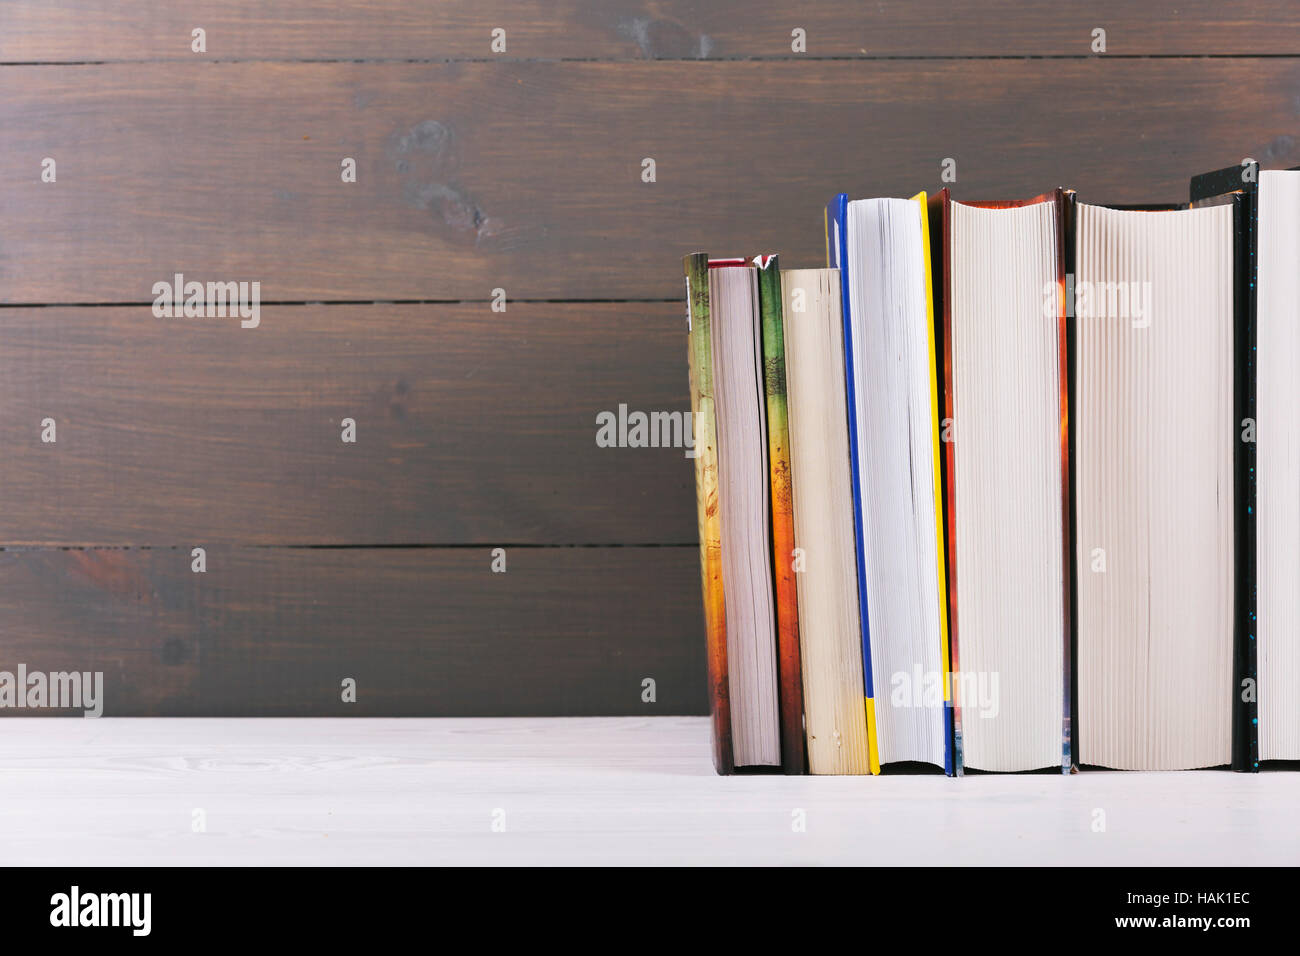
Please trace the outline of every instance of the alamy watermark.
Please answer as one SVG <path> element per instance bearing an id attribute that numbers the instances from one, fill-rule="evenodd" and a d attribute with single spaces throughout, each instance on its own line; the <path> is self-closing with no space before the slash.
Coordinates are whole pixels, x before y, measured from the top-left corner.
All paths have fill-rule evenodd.
<path id="1" fill-rule="evenodd" d="M 897 671 L 891 675 L 889 703 L 893 707 L 941 707 L 944 703 L 945 676 L 951 687 L 955 703 L 962 708 L 966 717 L 977 715 L 982 718 L 995 719 L 1000 711 L 999 672 L 949 672 L 925 671 L 918 662 L 911 671 Z"/>
<path id="2" fill-rule="evenodd" d="M 183 274 L 177 273 L 172 281 L 162 280 L 152 285 L 154 316 L 160 318 L 212 318 L 239 317 L 241 328 L 257 328 L 260 323 L 260 281 L 243 281 L 211 282 L 185 281 Z"/>
<path id="3" fill-rule="evenodd" d="M 50 897 L 51 910 L 49 920 L 51 927 L 72 928 L 85 927 L 94 928 L 113 927 L 130 928 L 135 937 L 149 936 L 151 929 L 151 892 L 98 893 L 84 892 L 76 885 L 72 885 L 67 893 L 56 893 Z"/>
<path id="4" fill-rule="evenodd" d="M 1078 281 L 1072 272 L 1066 276 L 1064 293 L 1067 317 L 1077 317 L 1087 319 L 1114 319 L 1130 321 L 1133 328 L 1144 329 L 1151 325 L 1152 283 L 1148 281 Z M 1043 285 L 1044 317 L 1057 317 L 1060 304 L 1060 286 L 1056 281 Z"/>
<path id="5" fill-rule="evenodd" d="M 683 448 L 685 457 L 690 458 L 698 457 L 695 441 L 699 423 L 692 412 L 674 411 L 629 411 L 626 403 L 621 403 L 616 411 L 603 410 L 596 414 L 596 446 L 602 448 L 657 448 L 662 447 Z"/>
<path id="6" fill-rule="evenodd" d="M 87 718 L 99 718 L 103 712 L 103 672 L 56 672 L 28 671 L 26 664 L 19 664 L 16 672 L 0 671 L 0 708 L 31 709 L 81 709 Z"/>

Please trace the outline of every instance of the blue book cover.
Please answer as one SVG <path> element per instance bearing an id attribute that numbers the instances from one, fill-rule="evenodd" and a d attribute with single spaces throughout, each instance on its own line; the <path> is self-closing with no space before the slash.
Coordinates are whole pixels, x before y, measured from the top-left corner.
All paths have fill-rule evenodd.
<path id="1" fill-rule="evenodd" d="M 851 483 L 854 517 L 854 531 L 863 663 L 865 701 L 871 766 L 873 773 L 879 773 L 878 752 L 874 706 L 874 691 L 866 578 L 860 479 L 858 466 L 859 456 L 858 431 L 856 417 L 856 390 L 854 374 L 854 346 L 850 313 L 849 277 L 847 247 L 847 194 L 840 193 L 827 204 L 825 215 L 828 267 L 839 268 L 848 415 L 848 429 L 851 464 Z"/>

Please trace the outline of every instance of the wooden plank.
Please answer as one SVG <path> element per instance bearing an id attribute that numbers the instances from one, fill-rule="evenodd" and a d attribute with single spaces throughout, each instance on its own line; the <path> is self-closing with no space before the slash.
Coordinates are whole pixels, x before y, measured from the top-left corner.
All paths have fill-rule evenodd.
<path id="1" fill-rule="evenodd" d="M 21 665 L 34 672 L 103 672 L 103 714 L 167 714 L 197 697 L 199 688 L 197 631 L 195 625 L 195 608 L 203 575 L 174 573 L 164 579 L 155 572 L 164 561 L 183 567 L 189 551 L 7 551 L 0 552 L 0 634 L 4 634 L 0 669 L 16 675 Z M 69 710 L 10 709 L 0 709 L 0 716 L 41 716 L 80 713 Z"/>
<path id="2" fill-rule="evenodd" d="M 0 634 L 4 635 L 3 671 L 103 671 L 105 716 L 284 716 L 633 715 L 701 713 L 705 710 L 702 620 L 694 548 L 508 548 L 505 573 L 492 573 L 490 549 L 210 549 L 205 574 L 192 573 L 189 549 L 0 552 Z M 356 703 L 342 702 L 343 678 L 356 680 Z M 656 703 L 641 701 L 644 678 L 656 681 Z M 53 711 L 3 709 L 0 714 L 39 716 Z"/>
<path id="3" fill-rule="evenodd" d="M 832 192 L 905 195 L 939 186 L 943 159 L 956 159 L 957 198 L 1028 196 L 1063 182 L 1091 201 L 1146 202 L 1185 200 L 1189 175 L 1251 156 L 1272 167 L 1300 163 L 1295 127 L 1300 59 L 656 63 L 239 64 L 6 67 L 0 70 L 0 212 L 0 302 L 148 302 L 152 284 L 179 271 L 201 280 L 260 280 L 264 300 L 485 299 L 500 286 L 514 299 L 681 298 L 678 257 L 696 247 L 728 253 L 777 248 L 792 267 L 822 260 L 821 206 Z M 340 182 L 342 157 L 358 159 L 359 182 Z M 41 158 L 57 159 L 57 183 L 40 182 Z M 641 182 L 644 157 L 656 159 L 657 183 Z"/>
<path id="4" fill-rule="evenodd" d="M 792 56 L 792 29 L 806 30 L 806 56 L 1007 56 L 1090 55 L 1094 27 L 1107 30 L 1107 52 L 1113 55 L 1288 54 L 1300 53 L 1300 23 L 1289 0 L 1159 0 L 1137 4 L 1128 0 L 1027 4 L 1019 0 L 984 0 L 968 3 L 934 0 L 865 4 L 851 0 L 822 0 L 792 6 L 784 0 L 758 0 L 742 5 L 675 0 L 478 0 L 468 3 L 397 0 L 219 0 L 137 0 L 131 3 L 106 3 L 102 0 L 12 0 L 0 6 L 0 62 L 25 62 L 192 59 L 191 30 L 201 26 L 206 32 L 206 57 L 226 59 L 484 58 L 497 55 L 490 46 L 494 27 L 506 30 L 506 58 L 739 58 Z"/>
<path id="5" fill-rule="evenodd" d="M 157 318 L 149 306 L 0 309 L 0 485 L 7 501 L 0 515 L 0 545 L 413 544 L 565 544 L 692 543 L 695 539 L 693 464 L 685 447 L 597 447 L 597 414 L 620 409 L 674 412 L 689 426 L 684 318 L 677 303 L 559 304 L 508 303 L 503 314 L 483 305 L 264 306 L 257 328 L 241 328 L 238 318 Z M 343 442 L 343 419 L 356 421 L 355 443 Z M 55 443 L 43 442 L 45 418 L 55 420 Z"/>

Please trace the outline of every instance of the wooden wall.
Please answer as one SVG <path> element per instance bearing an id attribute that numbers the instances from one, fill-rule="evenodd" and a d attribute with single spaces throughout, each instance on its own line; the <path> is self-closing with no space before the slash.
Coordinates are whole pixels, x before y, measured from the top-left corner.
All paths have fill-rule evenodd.
<path id="1" fill-rule="evenodd" d="M 0 669 L 104 670 L 107 714 L 627 714 L 704 712 L 704 681 L 691 463 L 679 449 L 597 448 L 597 412 L 688 408 L 680 255 L 779 250 L 787 267 L 821 264 L 821 207 L 831 194 L 902 195 L 938 187 L 942 161 L 956 160 L 957 198 L 1023 198 L 1062 183 L 1099 202 L 1178 202 L 1191 174 L 1253 157 L 1267 166 L 1300 165 L 1300 13 L 1292 0 L 1245 2 L 776 2 L 280 0 L 9 0 L 0 5 Z M 202 281 L 259 281 L 262 322 L 154 317 L 152 285 L 178 273 Z M 191 572 L 191 548 L 207 549 L 207 572 Z M 340 441 L 342 418 L 357 420 L 357 443 Z M 492 548 L 506 549 L 507 573 L 490 571 Z M 357 680 L 357 703 L 340 702 L 345 677 Z M 356 159 L 357 182 L 340 181 L 343 158 Z M 206 53 L 191 52 L 192 29 L 205 29 Z M 793 29 L 806 31 L 807 53 L 791 52 Z M 57 442 L 40 440 L 45 417 L 57 421 Z M 491 51 L 492 29 L 505 29 L 506 52 Z M 41 181 L 44 158 L 56 160 L 57 181 Z M 1093 29 L 1105 29 L 1106 53 L 1093 53 Z M 641 700 L 645 677 L 656 680 L 656 702 Z M 507 311 L 492 311 L 493 289 L 505 289 Z M 645 157 L 655 159 L 656 182 L 641 179 Z"/>

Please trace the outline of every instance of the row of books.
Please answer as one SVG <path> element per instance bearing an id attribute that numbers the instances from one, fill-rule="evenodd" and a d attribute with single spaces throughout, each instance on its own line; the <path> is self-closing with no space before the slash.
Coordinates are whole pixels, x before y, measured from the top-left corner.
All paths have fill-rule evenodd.
<path id="1" fill-rule="evenodd" d="M 700 549 L 716 769 L 878 774 L 883 767 L 1014 772 L 1094 766 L 1121 769 L 1259 768 L 1261 761 L 1300 761 L 1300 204 L 1300 170 L 1261 171 L 1249 163 L 1193 178 L 1186 206 L 1089 205 L 1064 188 L 1026 201 L 957 202 L 948 195 L 830 201 L 825 213 L 828 268 L 781 271 L 776 255 L 739 259 L 685 258 Z"/>

